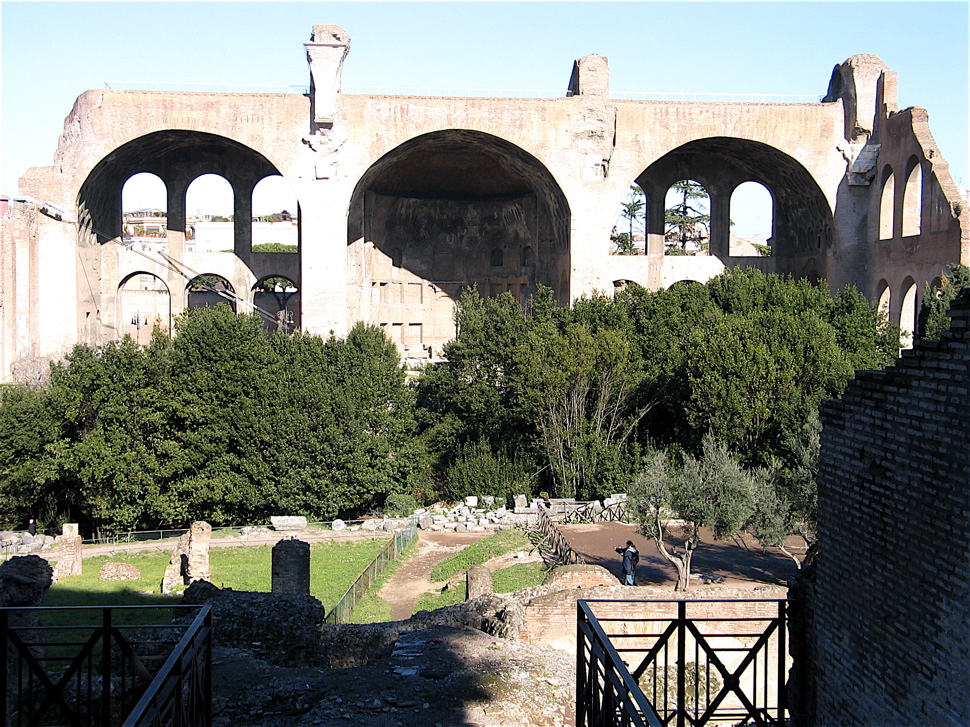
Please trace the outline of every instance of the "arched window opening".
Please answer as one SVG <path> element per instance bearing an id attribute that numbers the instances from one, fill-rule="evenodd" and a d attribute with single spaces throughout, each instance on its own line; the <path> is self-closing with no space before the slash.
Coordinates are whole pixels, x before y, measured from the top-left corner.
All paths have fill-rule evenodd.
<path id="1" fill-rule="evenodd" d="M 129 276 L 120 284 L 118 292 L 118 335 L 130 335 L 139 345 L 149 345 L 156 326 L 161 332 L 168 334 L 171 326 L 171 297 L 167 284 L 159 277 L 151 273 L 139 272 Z"/>
<path id="2" fill-rule="evenodd" d="M 502 249 L 498 247 L 493 248 L 490 254 L 490 263 L 491 267 L 503 267 L 504 254 Z"/>
<path id="3" fill-rule="evenodd" d="M 888 165 L 884 173 L 885 177 L 882 190 L 879 212 L 879 240 L 887 240 L 893 238 L 893 209 L 895 192 L 894 191 L 894 177 L 891 169 Z"/>
<path id="4" fill-rule="evenodd" d="M 125 248 L 140 251 L 167 252 L 167 189 L 165 183 L 156 175 L 146 172 L 132 175 L 125 183 L 122 189 L 122 228 L 123 244 Z"/>
<path id="5" fill-rule="evenodd" d="M 919 235 L 921 226 L 922 186 L 922 167 L 915 158 L 909 163 L 913 166 L 908 172 L 904 192 L 902 210 L 902 236 L 906 237 Z"/>
<path id="6" fill-rule="evenodd" d="M 253 287 L 253 305 L 259 309 L 264 321 L 264 328 L 270 332 L 281 331 L 289 334 L 300 327 L 300 321 L 299 290 L 294 282 L 288 278 L 281 276 L 270 276 L 259 281 Z"/>
<path id="7" fill-rule="evenodd" d="M 536 263 L 535 251 L 530 245 L 523 248 L 521 256 L 521 263 L 522 267 L 534 267 Z"/>
<path id="8" fill-rule="evenodd" d="M 685 178 L 671 185 L 665 196 L 665 213 L 664 217 L 665 235 L 665 255 L 678 255 L 705 256 L 709 254 L 710 240 L 710 199 L 707 190 L 698 182 Z"/>
<path id="9" fill-rule="evenodd" d="M 877 288 L 878 292 L 877 297 L 877 309 L 880 316 L 884 316 L 887 320 L 889 319 L 891 300 L 891 290 L 886 280 L 881 280 Z"/>
<path id="10" fill-rule="evenodd" d="M 296 197 L 286 180 L 281 175 L 272 175 L 264 178 L 254 187 L 252 198 L 252 251 L 257 253 L 270 252 L 298 252 L 298 209 Z"/>
<path id="11" fill-rule="evenodd" d="M 187 308 L 214 307 L 220 303 L 229 304 L 233 311 L 237 311 L 236 300 L 233 287 L 226 279 L 218 275 L 210 274 L 203 274 L 192 279 L 187 286 Z"/>
<path id="12" fill-rule="evenodd" d="M 618 209 L 610 237 L 610 254 L 619 255 L 640 255 L 646 253 L 646 234 L 647 196 L 645 192 L 638 184 L 634 184 L 629 189 Z"/>
<path id="13" fill-rule="evenodd" d="M 917 316 L 918 312 L 917 299 L 917 287 L 915 281 L 911 278 L 907 278 L 904 282 L 902 288 L 900 315 L 900 322 L 902 348 L 913 348 L 914 332 L 917 327 Z"/>
<path id="14" fill-rule="evenodd" d="M 737 257 L 768 257 L 772 255 L 773 200 L 771 192 L 762 184 L 749 180 L 739 185 L 731 195 L 729 217 L 731 226 L 729 255 Z"/>
<path id="15" fill-rule="evenodd" d="M 235 246 L 234 211 L 234 196 L 232 186 L 224 177 L 216 174 L 206 174 L 198 177 L 190 184 L 186 192 L 186 239 L 185 248 L 187 252 L 234 252 Z"/>

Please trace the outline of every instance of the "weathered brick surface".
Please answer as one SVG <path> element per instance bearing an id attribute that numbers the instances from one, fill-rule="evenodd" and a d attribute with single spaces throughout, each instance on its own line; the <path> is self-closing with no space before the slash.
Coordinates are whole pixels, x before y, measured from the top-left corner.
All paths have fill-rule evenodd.
<path id="1" fill-rule="evenodd" d="M 819 552 L 814 643 L 818 708 L 816 724 L 822 726 L 966 725 L 970 719 L 970 552 L 967 521 L 970 514 L 970 379 L 970 342 L 966 337 L 970 300 L 965 297 L 953 304 L 953 331 L 938 342 L 921 342 L 885 371 L 859 372 L 841 400 L 825 402 L 822 408 L 823 429 L 819 479 Z"/>

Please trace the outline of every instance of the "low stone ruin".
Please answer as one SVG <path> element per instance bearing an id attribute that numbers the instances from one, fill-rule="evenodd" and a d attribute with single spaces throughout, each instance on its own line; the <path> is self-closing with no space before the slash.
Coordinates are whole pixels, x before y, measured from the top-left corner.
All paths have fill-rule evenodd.
<path id="1" fill-rule="evenodd" d="M 177 586 L 186 585 L 199 580 L 208 580 L 212 577 L 209 562 L 209 545 L 211 537 L 211 526 L 205 521 L 196 521 L 191 524 L 189 531 L 181 536 L 177 542 L 161 583 L 161 591 L 166 594 L 171 593 Z"/>
<path id="2" fill-rule="evenodd" d="M 244 592 L 227 588 L 221 589 L 206 581 L 195 581 L 184 592 L 181 603 L 187 605 L 210 604 L 213 610 L 214 638 L 219 645 L 243 649 L 274 665 L 285 666 L 305 665 L 316 666 L 325 664 L 325 651 L 319 635 L 319 629 L 325 617 L 325 610 L 320 601 L 310 595 Z"/>
<path id="3" fill-rule="evenodd" d="M 53 581 L 53 570 L 47 561 L 36 555 L 15 556 L 0 564 L 0 607 L 34 607 L 41 606 L 47 592 Z M 33 629 L 39 625 L 39 618 L 37 612 L 15 610 L 7 613 L 9 627 L 18 629 L 17 633 L 21 640 L 29 644 L 36 644 L 29 647 L 35 657 L 42 657 L 42 632 Z M 15 648 L 7 649 L 4 657 L 7 661 L 7 672 L 12 675 L 17 674 L 17 664 L 19 659 Z M 15 683 L 12 678 L 6 688 L 12 687 Z"/>
<path id="4" fill-rule="evenodd" d="M 106 562 L 99 571 L 99 581 L 129 581 L 141 579 L 141 573 L 139 569 L 130 563 L 116 562 Z"/>

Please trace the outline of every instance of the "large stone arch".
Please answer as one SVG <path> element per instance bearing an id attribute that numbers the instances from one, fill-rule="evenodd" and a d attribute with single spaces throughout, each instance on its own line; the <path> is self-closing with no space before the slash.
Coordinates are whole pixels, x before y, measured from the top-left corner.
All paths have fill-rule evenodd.
<path id="1" fill-rule="evenodd" d="M 701 183 L 710 194 L 711 224 L 711 255 L 716 257 L 726 266 L 756 266 L 766 271 L 801 276 L 812 274 L 825 276 L 827 272 L 827 253 L 833 242 L 835 228 L 831 206 L 811 172 L 799 161 L 780 149 L 758 141 L 731 137 L 707 137 L 688 142 L 670 151 L 651 164 L 635 181 L 647 192 L 648 199 L 661 200 L 671 184 L 683 179 L 691 179 Z M 768 189 L 773 199 L 772 257 L 768 258 L 734 257 L 730 256 L 730 198 L 735 188 L 747 181 L 758 182 Z M 662 255 L 664 225 L 663 204 L 648 205 L 648 255 Z"/>
<path id="2" fill-rule="evenodd" d="M 523 303 L 540 283 L 553 289 L 559 302 L 569 302 L 570 211 L 564 193 L 546 167 L 536 158 L 510 142 L 483 132 L 457 128 L 427 133 L 404 142 L 381 157 L 364 173 L 353 192 L 348 213 L 348 262 L 350 320 L 362 320 L 381 325 L 409 358 L 435 357 L 442 344 L 454 336 L 453 305 L 462 289 L 474 285 L 486 296 L 510 292 Z"/>
<path id="3" fill-rule="evenodd" d="M 103 324 L 109 339 L 118 321 L 108 320 L 106 313 L 116 310 L 112 297 L 117 294 L 118 283 L 146 261 L 124 251 L 119 252 L 104 243 L 119 238 L 122 232 L 121 192 L 125 182 L 135 174 L 148 172 L 160 177 L 167 189 L 167 261 L 157 260 L 158 265 L 172 294 L 172 314 L 177 315 L 186 307 L 185 276 L 193 272 L 196 254 L 185 251 L 186 211 L 186 190 L 193 181 L 204 174 L 217 174 L 226 179 L 233 189 L 234 227 L 233 253 L 212 253 L 226 260 L 206 262 L 230 278 L 234 290 L 249 290 L 266 269 L 281 267 L 299 284 L 299 261 L 294 264 L 293 255 L 269 253 L 254 256 L 252 252 L 252 195 L 254 187 L 264 178 L 281 174 L 276 166 L 259 152 L 235 140 L 207 132 L 172 129 L 152 132 L 128 141 L 105 155 L 91 170 L 80 186 L 77 197 L 79 250 L 82 256 L 101 266 L 103 273 L 101 289 Z"/>

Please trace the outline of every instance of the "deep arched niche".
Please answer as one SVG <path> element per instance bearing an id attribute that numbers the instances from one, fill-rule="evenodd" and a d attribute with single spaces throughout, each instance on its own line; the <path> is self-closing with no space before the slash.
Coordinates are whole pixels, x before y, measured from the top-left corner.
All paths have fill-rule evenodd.
<path id="1" fill-rule="evenodd" d="M 524 303 L 540 283 L 553 289 L 559 303 L 568 303 L 570 213 L 566 199 L 554 178 L 537 159 L 511 143 L 485 133 L 465 130 L 448 130 L 426 134 L 403 143 L 373 164 L 359 181 L 352 198 L 348 218 L 348 271 L 351 283 L 348 302 L 351 319 L 379 324 L 409 358 L 436 357 L 441 345 L 454 336 L 453 305 L 463 289 L 475 285 L 484 297 L 509 292 Z"/>

